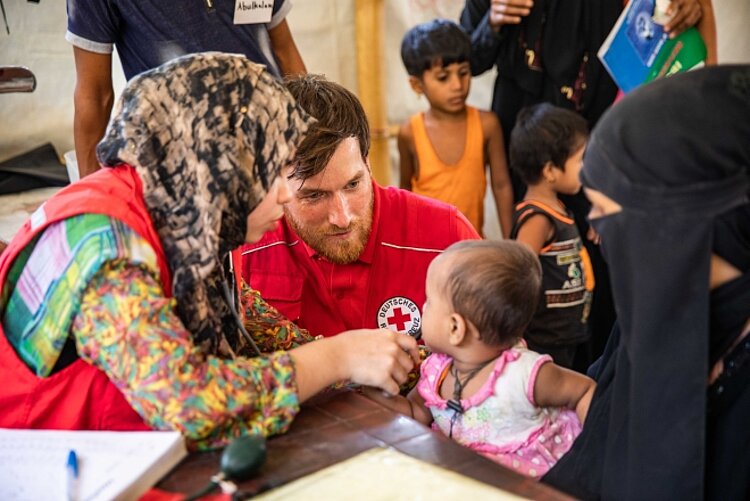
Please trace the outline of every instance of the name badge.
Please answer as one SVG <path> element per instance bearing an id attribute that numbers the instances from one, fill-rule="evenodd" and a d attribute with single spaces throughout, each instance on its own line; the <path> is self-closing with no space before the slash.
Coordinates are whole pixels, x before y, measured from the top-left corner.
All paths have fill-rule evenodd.
<path id="1" fill-rule="evenodd" d="M 269 23 L 271 20 L 274 0 L 236 0 L 234 16 L 234 24 L 250 24 Z"/>

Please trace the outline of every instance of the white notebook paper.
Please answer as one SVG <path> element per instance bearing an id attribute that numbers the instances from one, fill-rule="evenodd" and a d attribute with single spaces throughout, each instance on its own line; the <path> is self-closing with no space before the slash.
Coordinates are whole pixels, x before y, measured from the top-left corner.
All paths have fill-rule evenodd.
<path id="1" fill-rule="evenodd" d="M 338 501 L 367 500 L 410 501 L 419 500 L 442 501 L 470 500 L 481 501 L 520 501 L 526 498 L 502 490 L 452 471 L 422 461 L 390 448 L 373 448 L 346 460 L 316 472 L 254 498 L 259 501 L 314 500 Z"/>
<path id="2" fill-rule="evenodd" d="M 79 463 L 79 476 L 76 497 L 81 501 L 104 500 L 134 500 L 156 483 L 187 454 L 182 436 L 176 432 L 119 432 L 20 430 L 0 429 L 0 500 L 67 500 L 67 463 L 69 450 L 75 450 Z"/>

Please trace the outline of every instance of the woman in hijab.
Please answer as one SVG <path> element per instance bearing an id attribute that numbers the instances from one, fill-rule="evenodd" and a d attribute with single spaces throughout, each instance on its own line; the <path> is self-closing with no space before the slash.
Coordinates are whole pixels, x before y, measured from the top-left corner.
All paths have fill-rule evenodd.
<path id="1" fill-rule="evenodd" d="M 618 322 L 598 375 L 598 385 L 583 432 L 571 450 L 544 480 L 584 499 L 748 499 L 750 495 L 750 384 L 750 204 L 750 66 L 719 66 L 671 77 L 648 85 L 629 95 L 605 114 L 589 141 L 580 178 L 592 203 L 591 222 L 600 235 L 603 252 L 610 268 Z"/>
<path id="2" fill-rule="evenodd" d="M 0 409 L 0 427 L 76 429 L 179 429 L 197 449 L 220 446 L 239 434 L 281 434 L 295 417 L 300 402 L 334 382 L 347 379 L 396 393 L 417 356 L 414 339 L 385 330 L 356 331 L 306 344 L 310 336 L 282 318 L 247 287 L 240 291 L 241 314 L 236 312 L 233 286 L 228 286 L 222 264 L 230 251 L 244 242 L 256 241 L 282 217 L 282 206 L 291 196 L 284 171 L 311 120 L 282 86 L 261 67 L 240 56 L 206 53 L 182 57 L 133 79 L 125 89 L 106 134 L 96 151 L 104 169 L 62 190 L 33 214 L 0 258 Z M 261 356 L 257 344 L 274 353 Z"/>

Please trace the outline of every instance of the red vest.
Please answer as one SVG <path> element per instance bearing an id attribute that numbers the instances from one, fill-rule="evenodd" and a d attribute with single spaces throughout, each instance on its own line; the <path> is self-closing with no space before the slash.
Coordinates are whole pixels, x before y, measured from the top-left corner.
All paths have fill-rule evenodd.
<path id="1" fill-rule="evenodd" d="M 146 430 L 150 429 L 103 372 L 80 359 L 50 377 L 38 377 L 18 358 L 0 326 L 0 427 L 18 428 L 99 430 Z M 120 220 L 148 241 L 155 251 L 158 259 L 163 289 L 167 296 L 171 296 L 171 277 L 161 244 L 143 200 L 141 181 L 132 167 L 123 166 L 113 169 L 103 169 L 61 190 L 36 211 L 18 232 L 0 258 L 0 288 L 4 284 L 14 259 L 30 241 L 52 223 L 85 213 L 99 213 Z"/>
<path id="2" fill-rule="evenodd" d="M 367 280 L 357 289 L 364 297 L 365 306 L 362 318 L 348 326 L 341 311 L 344 307 L 326 286 L 326 279 L 296 234 L 283 219 L 277 230 L 266 233 L 262 240 L 235 251 L 234 259 L 242 278 L 261 294 L 263 298 L 288 318 L 315 335 L 332 336 L 349 329 L 382 327 L 413 334 L 421 327 L 421 312 L 425 297 L 425 281 L 427 269 L 432 260 L 449 245 L 460 240 L 480 238 L 467 219 L 452 206 L 392 187 L 383 188 L 373 183 L 375 200 L 372 231 L 368 245 L 375 244 Z"/>

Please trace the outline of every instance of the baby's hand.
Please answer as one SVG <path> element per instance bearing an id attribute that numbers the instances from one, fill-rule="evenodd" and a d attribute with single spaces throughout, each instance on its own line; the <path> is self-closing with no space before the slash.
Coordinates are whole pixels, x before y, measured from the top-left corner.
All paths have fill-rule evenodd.
<path id="1" fill-rule="evenodd" d="M 378 388 L 373 387 L 369 386 L 362 386 L 360 389 L 363 395 L 372 400 L 390 409 L 394 410 L 394 400 L 396 397 L 385 392 Z"/>
<path id="2" fill-rule="evenodd" d="M 391 410 L 408 416 L 414 418 L 412 407 L 407 398 L 400 395 L 390 395 L 377 388 L 369 387 L 363 387 L 362 392 L 366 397 Z"/>

